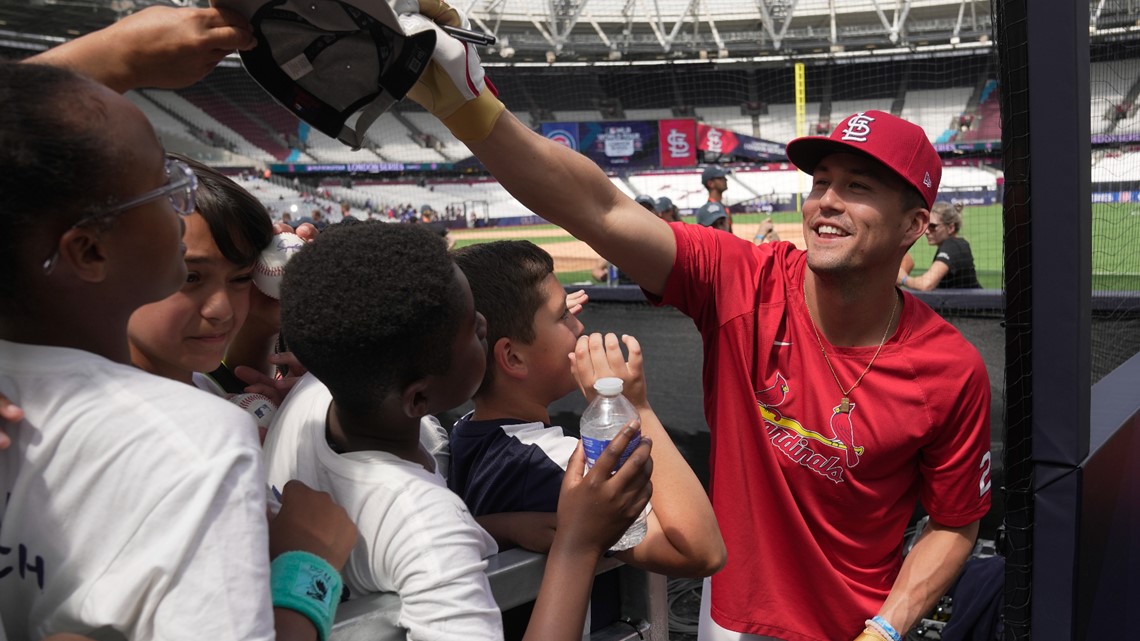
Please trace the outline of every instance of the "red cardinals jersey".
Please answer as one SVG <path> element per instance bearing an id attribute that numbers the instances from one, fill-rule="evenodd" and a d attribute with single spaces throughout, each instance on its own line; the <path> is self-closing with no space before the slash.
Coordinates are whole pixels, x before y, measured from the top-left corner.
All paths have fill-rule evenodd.
<path id="1" fill-rule="evenodd" d="M 899 325 L 858 387 L 850 393 L 850 412 L 837 411 L 843 396 L 822 354 L 802 297 L 807 255 L 789 243 L 753 244 L 716 230 L 674 223 L 678 254 L 660 303 L 675 306 L 694 320 L 704 340 L 703 388 L 707 421 L 711 428 L 710 494 L 728 550 L 728 565 L 712 578 L 712 618 L 723 628 L 795 641 L 832 641 L 855 638 L 866 619 L 877 613 L 899 571 L 904 533 L 918 499 L 936 522 L 956 528 L 984 517 L 990 506 L 990 386 L 982 358 L 958 331 L 916 298 L 904 293 Z M 878 347 L 835 348 L 820 335 L 836 373 L 846 388 L 856 381 Z"/>

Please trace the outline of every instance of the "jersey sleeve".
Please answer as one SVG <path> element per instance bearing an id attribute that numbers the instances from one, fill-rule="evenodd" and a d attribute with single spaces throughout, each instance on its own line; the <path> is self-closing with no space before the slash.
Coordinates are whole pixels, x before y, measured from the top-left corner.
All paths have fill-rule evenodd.
<path id="1" fill-rule="evenodd" d="M 961 527 L 981 518 L 989 511 L 991 500 L 990 404 L 991 394 L 988 376 L 980 356 L 970 347 L 970 360 L 961 363 L 967 365 L 959 380 L 952 384 L 944 380 L 938 384 L 947 400 L 946 419 L 930 443 L 921 449 L 919 468 L 923 480 L 921 494 L 922 505 L 934 520 L 949 527 Z"/>
<path id="2" fill-rule="evenodd" d="M 670 223 L 676 242 L 676 257 L 663 294 L 659 298 L 647 293 L 648 299 L 656 304 L 673 306 L 691 318 L 701 328 L 715 327 L 738 314 L 751 312 L 759 295 L 764 272 L 772 263 L 773 249 L 777 244 L 768 244 L 758 247 L 727 232 L 685 223 Z"/>

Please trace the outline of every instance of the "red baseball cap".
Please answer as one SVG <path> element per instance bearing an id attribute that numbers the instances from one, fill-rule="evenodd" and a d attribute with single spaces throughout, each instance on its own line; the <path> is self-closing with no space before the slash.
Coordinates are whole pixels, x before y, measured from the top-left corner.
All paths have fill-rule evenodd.
<path id="1" fill-rule="evenodd" d="M 892 170 L 921 194 L 929 208 L 935 203 L 942 172 L 942 162 L 923 130 L 919 126 L 885 112 L 872 110 L 853 114 L 840 123 L 828 137 L 818 136 L 801 137 L 791 141 L 786 148 L 788 158 L 802 171 L 811 175 L 818 163 L 826 156 L 836 152 L 855 151 L 870 156 Z"/>

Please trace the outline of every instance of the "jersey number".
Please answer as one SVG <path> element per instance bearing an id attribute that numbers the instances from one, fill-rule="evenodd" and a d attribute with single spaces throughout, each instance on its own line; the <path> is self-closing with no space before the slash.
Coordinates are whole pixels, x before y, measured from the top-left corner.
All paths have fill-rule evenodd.
<path id="1" fill-rule="evenodd" d="M 980 496 L 984 495 L 990 490 L 991 484 L 990 476 L 991 476 L 991 452 L 986 452 L 982 458 L 979 468 L 981 471 L 979 482 L 979 488 Z"/>

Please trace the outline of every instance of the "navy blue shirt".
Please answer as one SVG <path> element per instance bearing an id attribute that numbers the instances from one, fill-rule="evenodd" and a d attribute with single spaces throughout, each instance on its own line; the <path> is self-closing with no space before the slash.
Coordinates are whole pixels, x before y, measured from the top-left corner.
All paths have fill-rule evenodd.
<path id="1" fill-rule="evenodd" d="M 474 516 L 510 512 L 555 512 L 566 465 L 578 443 L 578 439 L 564 435 L 561 428 L 534 422 L 528 423 L 515 419 L 474 421 L 469 414 L 455 423 L 450 435 L 450 460 L 448 486 L 462 498 Z"/>

